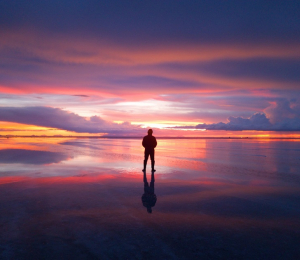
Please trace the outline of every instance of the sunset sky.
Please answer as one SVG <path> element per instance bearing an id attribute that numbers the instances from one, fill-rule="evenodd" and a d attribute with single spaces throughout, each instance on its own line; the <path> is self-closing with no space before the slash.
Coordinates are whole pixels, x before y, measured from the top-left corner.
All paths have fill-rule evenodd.
<path id="1" fill-rule="evenodd" d="M 300 136 L 300 1 L 294 1 L 135 1 L 103 1 L 79 0 L 65 1 L 7 0 L 0 3 L 0 135 L 124 135 L 141 136 L 147 133 L 144 127 L 151 127 L 158 136 L 188 136 L 267 135 Z"/>

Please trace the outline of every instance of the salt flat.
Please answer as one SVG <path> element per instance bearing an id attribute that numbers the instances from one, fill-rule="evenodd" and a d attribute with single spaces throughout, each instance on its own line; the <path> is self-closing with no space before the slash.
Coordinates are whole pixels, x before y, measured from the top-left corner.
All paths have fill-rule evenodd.
<path id="1" fill-rule="evenodd" d="M 153 177 L 156 200 L 155 205 L 151 207 L 152 213 L 148 213 L 142 201 L 146 180 L 150 187 L 151 180 L 150 163 L 149 161 L 145 180 L 142 171 L 143 151 L 140 139 L 113 139 L 14 138 L 0 140 L 0 259 L 300 259 L 300 140 L 275 140 L 169 139 L 159 139 L 156 151 L 156 171 Z"/>

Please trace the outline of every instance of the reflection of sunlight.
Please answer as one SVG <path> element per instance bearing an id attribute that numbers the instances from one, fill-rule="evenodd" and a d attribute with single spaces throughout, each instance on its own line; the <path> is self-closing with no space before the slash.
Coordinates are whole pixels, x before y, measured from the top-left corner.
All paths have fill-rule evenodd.
<path id="1" fill-rule="evenodd" d="M 163 139 L 159 141 L 159 146 L 156 153 L 160 160 L 160 164 L 168 167 L 185 169 L 194 170 L 206 170 L 206 163 L 197 159 L 202 159 L 206 158 L 206 144 L 207 140 L 204 139 L 188 141 L 183 139 Z"/>
<path id="2" fill-rule="evenodd" d="M 62 162 L 63 164 L 68 165 L 86 166 L 87 164 L 90 168 L 90 166 L 98 166 L 100 162 L 101 164 L 102 158 L 94 157 L 86 155 L 78 155 L 80 156 L 76 156 L 76 161 L 75 159 Z"/>
<path id="3" fill-rule="evenodd" d="M 158 140 L 160 141 L 158 149 L 163 152 L 164 155 L 180 157 L 201 158 L 206 158 L 206 144 L 207 140 L 205 139 L 196 140 L 188 141 L 184 139 L 161 139 L 163 140 Z"/>

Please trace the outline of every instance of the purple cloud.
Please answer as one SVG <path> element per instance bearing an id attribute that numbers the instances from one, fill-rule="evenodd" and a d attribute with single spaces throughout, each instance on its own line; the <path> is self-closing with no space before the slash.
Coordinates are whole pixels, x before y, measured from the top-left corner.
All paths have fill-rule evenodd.
<path id="1" fill-rule="evenodd" d="M 195 129 L 218 130 L 231 130 L 235 131 L 248 130 L 275 131 L 300 131 L 300 106 L 296 101 L 279 100 L 264 111 L 267 113 L 256 113 L 251 116 L 247 118 L 241 117 L 229 117 L 227 123 L 222 122 L 210 124 L 199 124 L 195 126 L 179 126 L 175 128 L 190 129 Z"/>
<path id="2" fill-rule="evenodd" d="M 275 124 L 285 121 L 285 123 L 287 119 L 300 119 L 300 102 L 297 102 L 297 100 L 292 100 L 292 101 L 285 99 L 281 99 L 274 103 L 269 107 L 265 110 L 266 113 L 272 122 Z"/>
<path id="3" fill-rule="evenodd" d="M 14 122 L 18 123 L 34 125 L 61 129 L 79 133 L 107 133 L 112 135 L 123 134 L 128 135 L 145 133 L 143 132 L 145 131 L 138 126 L 131 125 L 130 123 L 126 122 L 119 124 L 106 121 L 101 118 L 97 116 L 93 116 L 89 118 L 82 117 L 74 113 L 68 112 L 58 108 L 45 107 L 39 106 L 41 107 L 0 107 L 0 121 Z"/>
<path id="4" fill-rule="evenodd" d="M 230 122 L 226 123 L 221 122 L 214 124 L 200 124 L 195 127 L 197 129 L 218 130 L 272 130 L 272 125 L 266 115 L 262 113 L 256 113 L 249 118 L 237 117 L 229 117 L 228 120 Z"/>

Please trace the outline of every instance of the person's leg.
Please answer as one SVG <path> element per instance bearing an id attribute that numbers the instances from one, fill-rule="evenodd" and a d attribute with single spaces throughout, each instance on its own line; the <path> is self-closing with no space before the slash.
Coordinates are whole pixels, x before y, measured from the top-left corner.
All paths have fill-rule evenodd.
<path id="1" fill-rule="evenodd" d="M 145 173 L 146 169 L 147 163 L 149 155 L 149 151 L 146 149 L 145 148 L 144 159 L 144 166 L 143 170 Z"/>
<path id="2" fill-rule="evenodd" d="M 154 169 L 155 162 L 154 157 L 154 149 L 153 149 L 150 154 L 151 163 L 151 167 L 153 172 L 157 170 Z"/>

